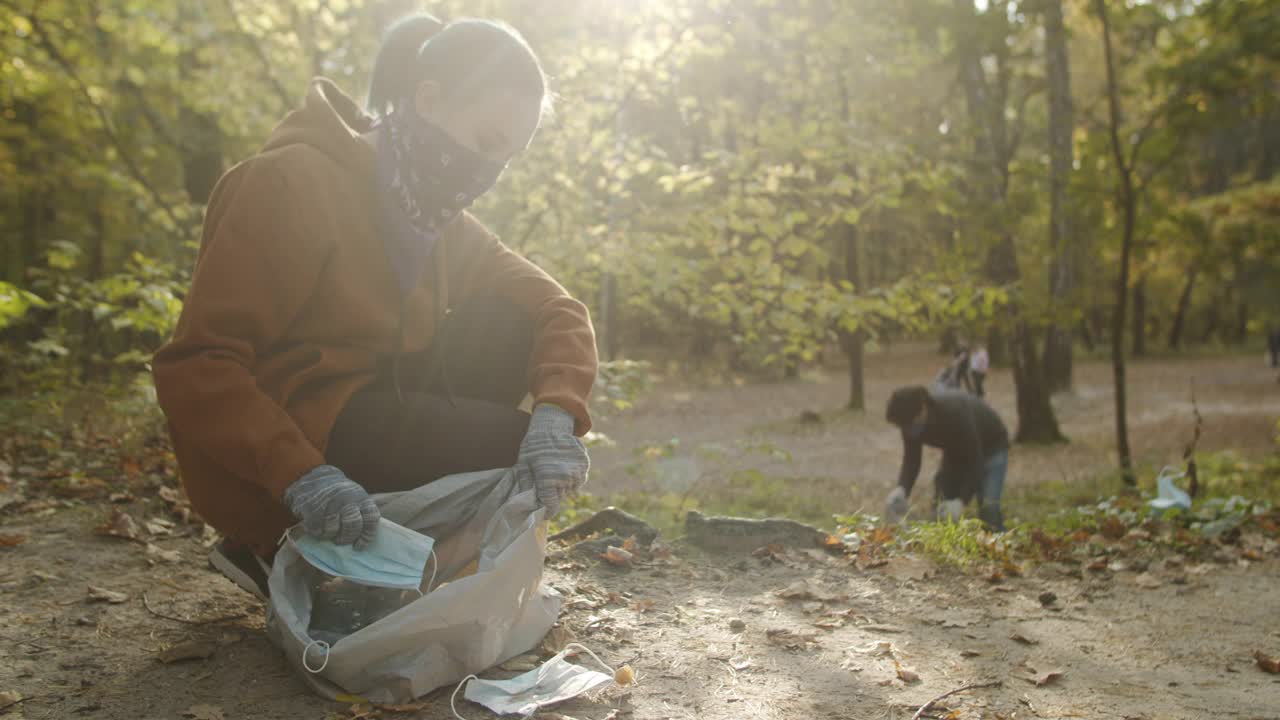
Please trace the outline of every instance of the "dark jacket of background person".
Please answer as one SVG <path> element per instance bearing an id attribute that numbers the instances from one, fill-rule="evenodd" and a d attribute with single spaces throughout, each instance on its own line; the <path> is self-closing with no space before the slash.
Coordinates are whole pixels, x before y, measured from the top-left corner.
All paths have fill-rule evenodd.
<path id="1" fill-rule="evenodd" d="M 984 475 L 984 464 L 994 454 L 1009 447 L 1008 431 L 998 414 L 983 401 L 963 391 L 930 392 L 927 418 L 922 432 L 914 434 L 909 426 L 903 430 L 904 454 L 898 483 L 909 495 L 919 475 L 924 445 L 941 449 L 943 454 L 938 474 L 938 491 L 943 499 L 962 499 L 967 502 L 980 492 Z"/>

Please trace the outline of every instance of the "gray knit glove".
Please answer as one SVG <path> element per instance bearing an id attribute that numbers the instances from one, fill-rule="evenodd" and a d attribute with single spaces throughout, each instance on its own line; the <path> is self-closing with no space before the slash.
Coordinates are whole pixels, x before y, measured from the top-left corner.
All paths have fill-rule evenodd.
<path id="1" fill-rule="evenodd" d="M 328 465 L 320 465 L 308 472 L 285 489 L 284 500 L 291 512 L 302 522 L 303 528 L 308 535 L 342 545 L 354 544 L 357 549 L 362 549 L 374 539 L 379 525 L 380 512 L 374 501 L 362 487 L 350 479 L 338 468 Z"/>
<path id="2" fill-rule="evenodd" d="M 889 495 L 886 502 L 885 521 L 889 523 L 896 523 L 901 521 L 906 515 L 909 510 L 909 503 L 904 488 L 896 485 Z"/>
<path id="3" fill-rule="evenodd" d="M 558 513 L 563 499 L 577 492 L 586 481 L 590 464 L 585 445 L 573 434 L 575 423 L 574 417 L 559 407 L 542 403 L 535 408 L 526 434 L 519 450 L 516 466 L 517 479 L 532 478 L 539 502 L 548 509 L 549 517 L 553 517 Z"/>

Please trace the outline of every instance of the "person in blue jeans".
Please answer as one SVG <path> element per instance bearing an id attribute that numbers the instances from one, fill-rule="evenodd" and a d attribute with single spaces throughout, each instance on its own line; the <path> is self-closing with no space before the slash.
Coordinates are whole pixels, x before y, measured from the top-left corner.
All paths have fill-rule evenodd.
<path id="1" fill-rule="evenodd" d="M 981 399 L 967 393 L 952 391 L 932 391 L 922 386 L 909 386 L 896 389 L 888 402 L 886 416 L 888 421 L 899 428 L 902 433 L 904 452 L 897 485 L 887 498 L 885 518 L 893 523 L 901 520 L 909 509 L 909 497 L 920 471 L 923 447 L 927 445 L 943 450 L 942 460 L 935 478 L 936 513 L 938 517 L 957 519 L 971 500 L 978 498 L 980 518 L 994 531 L 1004 531 L 1001 502 L 1008 462 L 1009 436 L 1005 425 L 997 413 Z"/>

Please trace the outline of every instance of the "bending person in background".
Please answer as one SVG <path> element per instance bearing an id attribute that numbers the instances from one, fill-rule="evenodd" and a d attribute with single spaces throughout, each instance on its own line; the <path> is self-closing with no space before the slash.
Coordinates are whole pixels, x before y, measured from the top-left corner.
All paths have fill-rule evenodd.
<path id="1" fill-rule="evenodd" d="M 1007 429 L 997 413 L 982 400 L 962 392 L 931 392 L 921 385 L 896 389 L 889 400 L 886 414 L 888 421 L 901 429 L 904 450 L 898 483 L 888 497 L 885 517 L 891 522 L 901 521 L 909 509 L 908 499 L 921 469 L 923 445 L 942 449 L 942 460 L 934 480 L 937 518 L 958 519 L 969 500 L 979 499 L 979 517 L 994 531 L 1004 531 L 1001 501 L 1007 468 L 1009 441 Z"/>
<path id="2" fill-rule="evenodd" d="M 985 397 L 985 382 L 989 369 L 989 356 L 985 346 L 979 345 L 973 352 L 970 358 L 970 374 L 972 378 L 973 386 L 975 395 L 980 398 Z"/>
<path id="3" fill-rule="evenodd" d="M 210 199 L 190 291 L 173 339 L 157 353 L 153 365 L 159 401 L 167 416 L 187 494 L 198 513 L 226 537 L 210 556 L 210 563 L 247 590 L 265 597 L 267 564 L 284 530 L 299 522 L 312 537 L 361 547 L 374 539 L 380 516 L 370 493 L 410 490 L 447 474 L 511 466 L 537 489 L 538 499 L 554 516 L 562 499 L 585 483 L 590 462 L 579 437 L 591 426 L 586 402 L 598 368 L 593 329 L 586 308 L 545 272 L 508 248 L 465 211 L 529 145 L 549 101 L 546 78 L 535 54 L 515 30 L 493 21 L 463 20 L 444 25 L 429 16 L 415 16 L 390 31 L 377 57 L 368 112 L 324 78 L 312 82 L 302 106 L 285 117 L 259 153 L 228 171 Z M 531 394 L 532 414 L 519 409 Z"/>

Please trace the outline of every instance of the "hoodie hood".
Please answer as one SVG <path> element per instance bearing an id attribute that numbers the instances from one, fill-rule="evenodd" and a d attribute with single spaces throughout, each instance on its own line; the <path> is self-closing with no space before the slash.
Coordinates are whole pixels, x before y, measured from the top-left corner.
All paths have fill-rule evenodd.
<path id="1" fill-rule="evenodd" d="M 295 145 L 305 145 L 320 151 L 355 177 L 373 180 L 375 171 L 375 153 L 373 147 L 360 136 L 373 130 L 373 118 L 362 110 L 356 102 L 329 79 L 317 78 L 310 83 L 302 107 L 290 112 L 274 130 L 263 148 L 264 153 Z"/>

